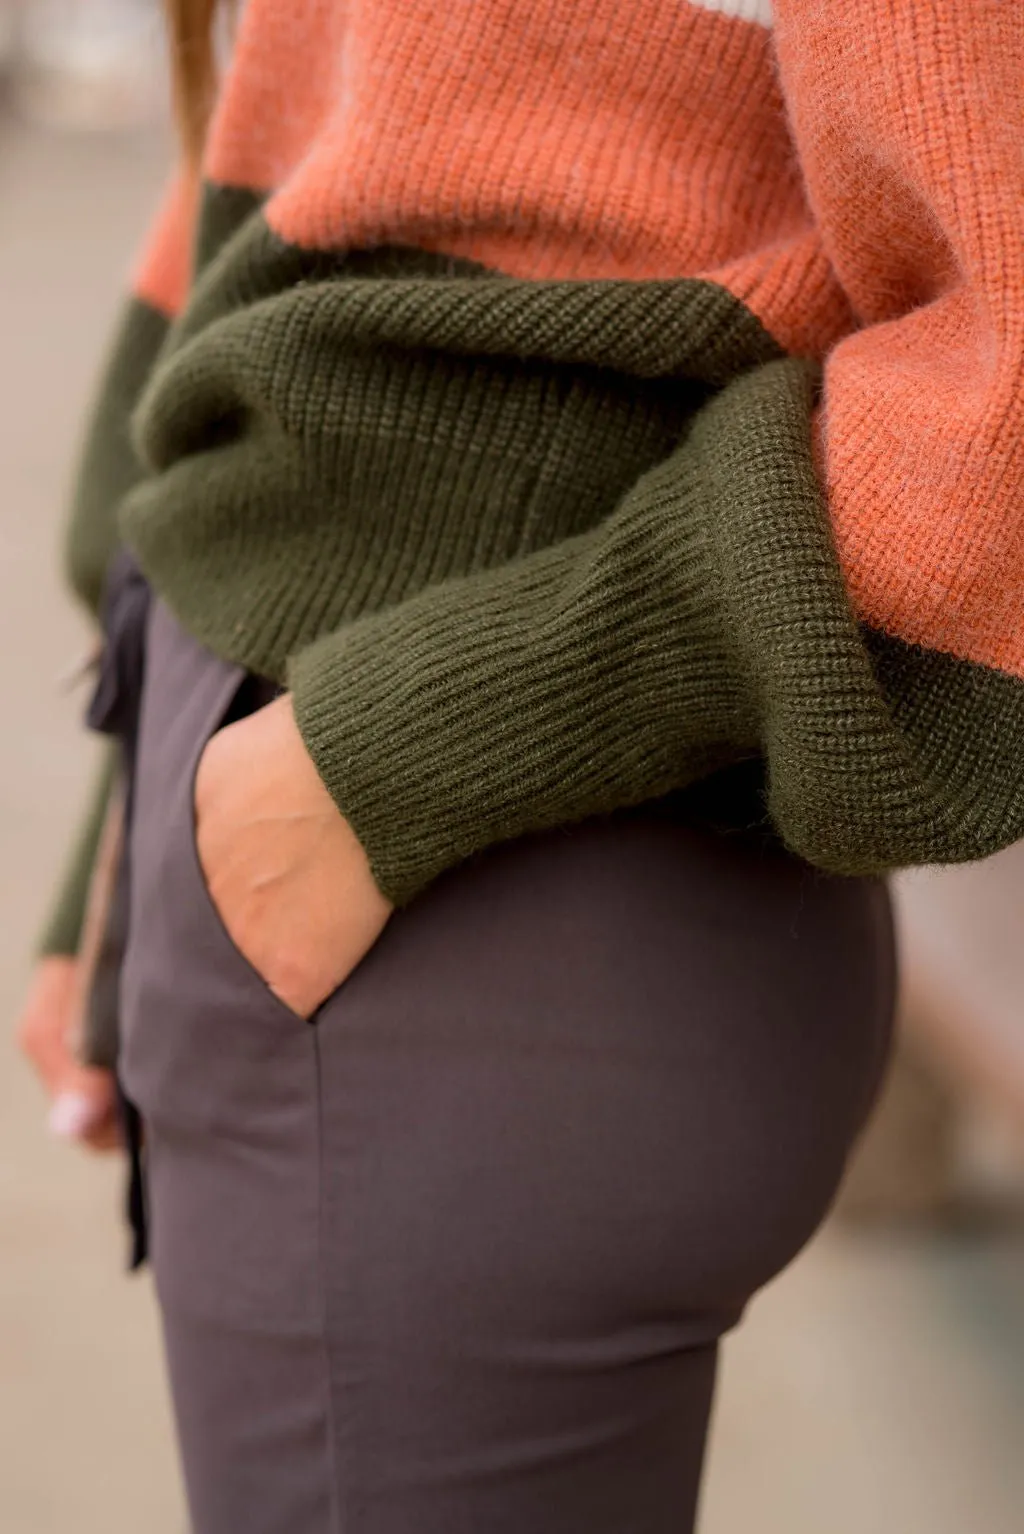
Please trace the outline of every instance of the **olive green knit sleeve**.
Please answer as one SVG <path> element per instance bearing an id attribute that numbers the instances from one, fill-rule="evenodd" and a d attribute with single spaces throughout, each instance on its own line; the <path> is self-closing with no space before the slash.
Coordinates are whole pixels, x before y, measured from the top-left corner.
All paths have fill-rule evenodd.
<path id="1" fill-rule="evenodd" d="M 37 945 L 38 957 L 75 955 L 78 951 L 92 872 L 116 774 L 117 753 L 113 743 L 105 741 L 100 762 L 94 773 L 94 780 L 79 827 L 68 856 Z"/>
<path id="2" fill-rule="evenodd" d="M 81 447 L 64 540 L 64 559 L 69 585 L 92 614 L 98 613 L 105 575 L 118 542 L 117 514 L 122 498 L 144 473 L 133 443 L 131 428 L 132 415 L 170 326 L 167 317 L 140 299 L 133 297 L 126 302 L 103 365 Z"/>
<path id="3" fill-rule="evenodd" d="M 675 453 L 643 477 L 599 526 L 546 550 L 436 587 L 322 638 L 293 657 L 288 674 L 299 728 L 324 781 L 366 849 L 383 891 L 404 903 L 446 868 L 498 841 L 643 801 L 742 758 L 761 755 L 767 764 L 769 814 L 788 845 L 820 867 L 853 874 L 980 857 L 1024 835 L 1024 684 L 994 671 L 910 647 L 859 626 L 848 603 L 810 450 L 816 371 L 799 361 L 781 360 L 747 371 L 704 404 Z"/>
<path id="4" fill-rule="evenodd" d="M 131 440 L 131 415 L 168 331 L 167 317 L 134 296 L 126 302 L 102 367 L 80 453 L 65 533 L 63 553 L 68 582 L 78 597 L 94 616 L 98 615 L 106 572 L 118 542 L 116 515 L 122 497 L 143 472 Z M 114 773 L 115 751 L 108 745 L 36 948 L 40 956 L 73 955 L 77 950 L 92 869 Z"/>

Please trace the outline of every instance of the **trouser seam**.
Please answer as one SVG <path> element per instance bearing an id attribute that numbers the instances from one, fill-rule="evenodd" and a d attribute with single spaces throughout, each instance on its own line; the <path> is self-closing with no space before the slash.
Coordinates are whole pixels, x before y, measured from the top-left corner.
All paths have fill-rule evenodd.
<path id="1" fill-rule="evenodd" d="M 330 1367 L 329 1332 L 328 1273 L 325 1224 L 326 1218 L 324 1190 L 326 1185 L 325 1169 L 324 1098 L 320 1031 L 316 1024 L 309 1024 L 312 1036 L 316 1124 L 316 1163 L 317 1259 L 319 1283 L 319 1313 L 324 1410 L 325 1452 L 327 1465 L 330 1518 L 330 1534 L 343 1534 L 340 1467 L 338 1461 L 338 1436 Z"/>

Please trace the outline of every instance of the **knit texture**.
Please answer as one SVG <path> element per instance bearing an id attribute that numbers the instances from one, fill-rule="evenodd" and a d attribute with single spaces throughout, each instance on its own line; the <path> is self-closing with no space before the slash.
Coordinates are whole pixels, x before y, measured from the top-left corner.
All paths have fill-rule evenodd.
<path id="1" fill-rule="evenodd" d="M 249 0 L 209 139 L 203 197 L 187 176 L 170 188 L 137 272 L 135 325 L 152 327 L 146 345 L 124 344 L 98 411 L 70 541 L 78 588 L 91 595 L 110 549 L 112 518 L 179 619 L 214 651 L 292 685 L 300 728 L 326 784 L 362 839 L 384 891 L 406 901 L 444 869 L 496 841 L 648 799 L 747 762 L 762 768 L 772 823 L 790 846 L 823 867 L 853 872 L 981 856 L 1024 834 L 1024 427 L 1023 12 L 998 0 L 933 9 L 884 0 L 778 0 L 773 9 L 746 1 L 594 0 L 584 18 L 572 0 L 450 0 L 450 4 Z M 154 357 L 134 415 L 134 459 L 124 456 L 126 414 Z"/>
<path id="2" fill-rule="evenodd" d="M 768 810 L 788 845 L 822 868 L 847 874 L 883 872 L 895 866 L 979 857 L 1024 833 L 1024 690 L 1020 683 L 859 630 L 842 586 L 809 448 L 813 380 L 804 364 L 780 361 L 746 373 L 703 408 L 680 449 L 641 480 L 601 527 L 538 555 L 438 588 L 311 646 L 289 668 L 297 718 L 321 774 L 367 849 L 381 885 L 399 902 L 410 897 L 446 867 L 494 841 L 653 798 L 747 755 L 764 752 L 769 770 Z"/>
<path id="3" fill-rule="evenodd" d="M 106 571 L 118 542 L 117 512 L 122 499 L 144 472 L 132 442 L 131 417 L 168 331 L 167 317 L 137 298 L 126 305 L 108 354 L 84 440 L 81 463 L 76 478 L 65 553 L 68 576 L 74 592 L 94 616 L 98 614 Z"/>
<path id="4" fill-rule="evenodd" d="M 1024 476 L 1024 91 L 1024 9 L 1001 0 L 973 0 L 969 7 L 908 4 L 901 0 L 775 0 L 773 31 L 741 4 L 714 10 L 673 0 L 589 0 L 584 21 L 576 0 L 449 0 L 441 14 L 431 0 L 348 0 L 344 6 L 313 0 L 251 0 L 211 137 L 205 173 L 214 182 L 266 191 L 268 223 L 287 243 L 325 251 L 394 244 L 433 248 L 524 279 L 709 278 L 740 298 L 788 352 L 826 359 L 821 465 L 845 580 L 859 617 L 904 639 L 1024 675 L 1024 544 L 1019 487 Z"/>
<path id="5" fill-rule="evenodd" d="M 781 353 L 759 323 L 724 291 L 709 283 L 538 283 L 469 274 L 450 260 L 386 251 L 356 260 L 309 258 L 276 240 L 257 215 L 232 239 L 230 278 L 200 289 L 137 413 L 137 441 L 151 471 L 122 503 L 121 526 L 145 569 L 188 627 L 213 649 L 275 678 L 303 645 L 365 613 L 403 601 L 425 587 L 531 553 L 595 526 L 646 471 L 671 453 L 698 405 L 739 370 Z"/>
<path id="6" fill-rule="evenodd" d="M 132 442 L 131 417 L 168 331 L 168 316 L 136 296 L 125 307 L 109 348 L 85 434 L 68 522 L 64 554 L 69 585 L 94 618 L 99 615 L 106 572 L 119 540 L 117 517 L 121 499 L 144 472 Z M 36 943 L 40 955 L 71 955 L 77 950 L 92 870 L 114 774 L 113 760 L 105 757 L 88 797 L 84 816 Z"/>

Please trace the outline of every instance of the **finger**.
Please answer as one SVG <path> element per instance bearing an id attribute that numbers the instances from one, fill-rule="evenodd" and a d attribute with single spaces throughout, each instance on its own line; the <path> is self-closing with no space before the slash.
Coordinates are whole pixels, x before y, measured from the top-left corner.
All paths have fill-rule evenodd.
<path id="1" fill-rule="evenodd" d="M 286 986 L 278 986 L 268 982 L 268 988 L 273 996 L 289 1011 L 296 1015 L 299 1020 L 309 1021 L 317 1009 L 331 992 L 325 988 L 318 988 L 315 992 L 306 987 L 301 990 Z"/>
<path id="2" fill-rule="evenodd" d="M 82 1136 L 80 1143 L 90 1150 L 99 1153 L 106 1153 L 123 1148 L 123 1142 L 120 1121 L 116 1108 L 112 1108 L 110 1112 L 92 1129 Z"/>
<path id="3" fill-rule="evenodd" d="M 94 1137 L 106 1142 L 112 1125 L 116 1125 L 116 1088 L 110 1072 L 76 1066 L 63 1080 L 51 1107 L 47 1121 L 50 1132 L 59 1138 L 90 1143 Z"/>
<path id="4" fill-rule="evenodd" d="M 74 1101 L 70 1093 L 57 1099 L 48 1118 L 49 1129 L 56 1137 L 68 1140 L 92 1150 L 102 1152 L 120 1148 L 122 1141 L 119 1122 L 115 1108 L 83 1113 L 79 1102 Z"/>
<path id="5" fill-rule="evenodd" d="M 77 993 L 78 968 L 75 959 L 54 956 L 41 961 L 34 974 L 17 1029 L 19 1045 L 51 1093 L 56 1092 L 75 1064 L 69 1048 L 69 1034 Z"/>
<path id="6" fill-rule="evenodd" d="M 77 1063 L 68 1045 L 66 1035 L 51 1026 L 40 1026 L 33 1031 L 25 1030 L 21 1036 L 22 1049 L 52 1097 L 56 1097 L 65 1086 L 69 1086 L 78 1068 Z"/>

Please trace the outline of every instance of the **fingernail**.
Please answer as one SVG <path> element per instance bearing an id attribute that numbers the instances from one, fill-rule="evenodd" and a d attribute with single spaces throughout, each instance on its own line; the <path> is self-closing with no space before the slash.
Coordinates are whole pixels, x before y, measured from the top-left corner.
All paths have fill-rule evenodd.
<path id="1" fill-rule="evenodd" d="M 59 1138 L 72 1139 L 80 1138 L 93 1124 L 95 1117 L 95 1108 L 90 1098 L 79 1092 L 61 1093 L 54 1101 L 48 1115 L 48 1126 L 50 1133 Z"/>

